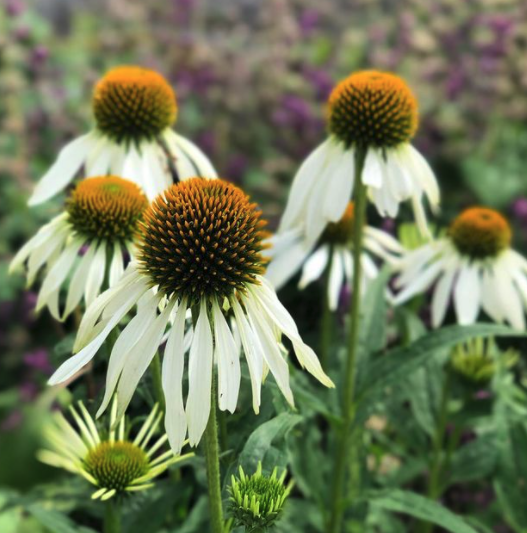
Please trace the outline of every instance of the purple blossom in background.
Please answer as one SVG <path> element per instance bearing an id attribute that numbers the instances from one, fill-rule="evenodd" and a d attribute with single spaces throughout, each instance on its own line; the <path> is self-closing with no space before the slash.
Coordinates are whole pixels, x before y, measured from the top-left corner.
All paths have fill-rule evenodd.
<path id="1" fill-rule="evenodd" d="M 41 45 L 37 45 L 33 50 L 31 56 L 30 64 L 31 68 L 36 69 L 41 68 L 47 60 L 49 56 L 49 51 L 45 46 Z"/>
<path id="2" fill-rule="evenodd" d="M 216 152 L 216 140 L 214 132 L 209 130 L 210 131 L 205 131 L 201 132 L 196 138 L 197 143 L 200 147 L 208 156 L 212 158 Z"/>
<path id="3" fill-rule="evenodd" d="M 20 15 L 24 10 L 25 8 L 24 3 L 20 0 L 7 0 L 5 6 L 5 10 L 7 15 L 11 17 L 16 17 Z"/>
<path id="4" fill-rule="evenodd" d="M 320 20 L 320 13 L 313 9 L 305 9 L 301 14 L 299 20 L 299 26 L 301 31 L 304 36 L 308 36 L 314 32 L 317 28 Z"/>
<path id="5" fill-rule="evenodd" d="M 315 96 L 318 101 L 326 101 L 330 94 L 334 84 L 330 75 L 324 70 L 307 66 L 303 69 L 303 73 L 306 78 L 311 84 L 315 90 Z"/>
<path id="6" fill-rule="evenodd" d="M 19 389 L 19 393 L 22 401 L 26 402 L 30 402 L 34 400 L 38 396 L 39 388 L 34 382 L 30 381 L 25 381 L 20 385 Z"/>
<path id="7" fill-rule="evenodd" d="M 527 197 L 520 197 L 513 202 L 512 207 L 512 211 L 514 216 L 522 223 L 527 223 Z"/>
<path id="8" fill-rule="evenodd" d="M 49 357 L 48 351 L 42 348 L 40 348 L 30 352 L 26 353 L 23 357 L 23 361 L 25 365 L 32 369 L 37 370 L 45 374 L 51 374 L 53 368 L 50 362 Z"/>
<path id="9" fill-rule="evenodd" d="M 290 94 L 284 96 L 276 111 L 274 112 L 272 117 L 273 121 L 277 126 L 286 127 L 302 130 L 306 125 L 312 124 L 314 118 L 309 103 L 300 97 L 295 95 Z"/>
<path id="10" fill-rule="evenodd" d="M 226 175 L 227 175 L 229 179 L 235 183 L 241 183 L 243 180 L 243 176 L 248 167 L 248 163 L 247 159 L 244 155 L 240 154 L 233 154 L 229 159 L 227 163 Z"/>

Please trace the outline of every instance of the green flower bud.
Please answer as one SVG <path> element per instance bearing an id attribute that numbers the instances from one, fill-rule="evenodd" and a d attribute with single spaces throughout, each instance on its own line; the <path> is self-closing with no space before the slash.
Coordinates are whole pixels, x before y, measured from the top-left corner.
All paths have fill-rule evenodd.
<path id="1" fill-rule="evenodd" d="M 287 473 L 286 469 L 278 479 L 276 467 L 270 476 L 262 475 L 262 466 L 259 462 L 257 470 L 252 476 L 247 476 L 240 465 L 239 470 L 239 477 L 231 476 L 231 484 L 228 488 L 230 495 L 229 510 L 236 526 L 243 526 L 248 532 L 265 531 L 272 527 L 278 518 L 283 508 L 286 499 L 290 493 L 294 484 L 293 480 L 286 486 L 284 482 Z"/>
<path id="2" fill-rule="evenodd" d="M 467 343 L 457 345 L 451 352 L 450 361 L 450 366 L 454 373 L 470 384 L 480 386 L 488 384 L 494 375 L 499 363 L 503 364 L 507 369 L 513 367 L 519 359 L 519 355 L 517 351 L 511 349 L 501 352 L 492 338 L 486 340 L 482 338 L 470 339 Z"/>

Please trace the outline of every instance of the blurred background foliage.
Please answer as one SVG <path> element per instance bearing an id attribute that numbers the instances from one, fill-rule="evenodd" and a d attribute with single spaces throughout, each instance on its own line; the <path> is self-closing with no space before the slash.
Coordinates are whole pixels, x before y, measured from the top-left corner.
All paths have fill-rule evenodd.
<path id="1" fill-rule="evenodd" d="M 161 71 L 175 87 L 180 108 L 176 128 L 204 148 L 221 175 L 243 186 L 260 204 L 272 227 L 279 220 L 294 173 L 302 159 L 325 135 L 325 101 L 334 83 L 356 69 L 372 68 L 393 71 L 405 77 L 419 98 L 421 126 L 415 142 L 436 169 L 443 194 L 443 208 L 436 222 L 440 228 L 461 208 L 478 202 L 495 207 L 509 215 L 514 226 L 516 247 L 527 250 L 527 187 L 525 162 L 527 151 L 527 3 L 521 0 L 334 0 L 326 2 L 315 0 L 106 0 L 1 0 L 0 17 L 0 362 L 0 486 L 0 502 L 12 490 L 25 490 L 57 475 L 33 460 L 40 429 L 52 406 L 68 402 L 68 393 L 46 390 L 45 379 L 70 350 L 74 324 L 55 324 L 45 312 L 37 318 L 33 312 L 35 293 L 24 288 L 21 276 L 7 277 L 7 265 L 14 251 L 41 225 L 61 209 L 61 198 L 31 211 L 25 206 L 29 192 L 66 141 L 87 130 L 92 123 L 90 100 L 93 83 L 115 64 L 139 64 Z M 284 299 L 306 326 L 318 311 L 313 303 L 319 296 L 285 291 Z M 43 511 L 38 509 L 20 526 L 17 513 L 0 515 L 0 532 L 17 522 L 20 531 L 40 531 L 32 517 Z M 482 505 L 493 496 L 487 491 L 473 493 Z M 381 525 L 386 516 L 380 508 L 377 519 Z M 384 227 L 393 231 L 394 225 L 385 220 Z"/>

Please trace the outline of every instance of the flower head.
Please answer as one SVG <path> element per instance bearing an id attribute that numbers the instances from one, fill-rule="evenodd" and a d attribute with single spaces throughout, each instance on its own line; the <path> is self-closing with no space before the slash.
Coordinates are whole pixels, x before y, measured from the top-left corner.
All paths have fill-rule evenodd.
<path id="1" fill-rule="evenodd" d="M 135 66 L 120 66 L 111 70 L 96 84 L 93 97 L 93 110 L 98 129 L 116 142 L 136 142 L 142 140 L 151 140 L 175 122 L 177 111 L 177 106 L 175 93 L 164 77 L 155 71 Z"/>
<path id="2" fill-rule="evenodd" d="M 108 431 L 101 433 L 83 403 L 79 401 L 78 410 L 73 406 L 69 409 L 78 429 L 75 429 L 61 413 L 56 413 L 54 423 L 47 427 L 45 432 L 48 448 L 39 452 L 39 459 L 48 464 L 81 475 L 97 488 L 91 498 L 104 500 L 127 493 L 144 490 L 153 486 L 153 480 L 162 473 L 171 465 L 194 455 L 188 454 L 182 456 L 174 455 L 170 450 L 160 453 L 167 441 L 167 435 L 163 434 L 150 447 L 149 445 L 158 428 L 162 415 L 156 405 L 147 418 L 133 441 L 127 439 L 124 417 L 119 423 L 116 429 L 116 403 L 113 404 Z"/>
<path id="3" fill-rule="evenodd" d="M 66 211 L 75 232 L 91 240 L 98 239 L 106 239 L 112 242 L 119 241 L 123 242 L 132 241 L 137 236 L 139 223 L 148 204 L 147 199 L 140 188 L 133 182 L 113 176 L 97 177 L 80 182 L 66 202 Z"/>
<path id="4" fill-rule="evenodd" d="M 507 322 L 519 329 L 525 329 L 524 311 L 527 305 L 527 261 L 519 254 L 510 248 L 511 236 L 510 226 L 504 217 L 492 209 L 477 207 L 464 210 L 452 223 L 446 235 L 434 242 L 425 244 L 408 253 L 399 266 L 401 273 L 395 283 L 401 290 L 394 301 L 401 303 L 433 286 L 432 311 L 432 321 L 435 328 L 443 322 L 451 295 L 453 299 L 458 322 L 462 324 L 474 323 L 481 308 L 496 322 Z"/>
<path id="5" fill-rule="evenodd" d="M 246 475 L 242 467 L 239 467 L 239 477 L 231 476 L 231 483 L 228 489 L 230 494 L 229 503 L 229 510 L 237 526 L 243 526 L 248 531 L 264 531 L 272 527 L 279 518 L 286 500 L 295 484 L 292 480 L 287 486 L 284 483 L 287 472 L 283 471 L 279 478 L 275 467 L 271 476 L 263 475 L 261 461 L 256 472 L 250 476 Z"/>
<path id="6" fill-rule="evenodd" d="M 261 252 L 265 247 L 264 223 L 257 208 L 239 188 L 226 182 L 196 177 L 173 186 L 152 203 L 145 214 L 142 239 L 138 247 L 138 260 L 132 262 L 118 284 L 101 295 L 88 310 L 80 326 L 74 349 L 77 353 L 60 367 L 49 382 L 53 384 L 65 381 L 91 360 L 111 331 L 136 304 L 137 310 L 114 344 L 110 358 L 105 395 L 99 412 L 103 411 L 116 391 L 119 418 L 124 412 L 142 375 L 147 368 L 164 336 L 167 325 L 171 324 L 163 359 L 163 385 L 168 409 L 165 423 L 172 447 L 179 451 L 188 429 L 190 444 L 197 445 L 209 419 L 213 369 L 217 366 L 219 408 L 233 412 L 236 408 L 241 378 L 239 351 L 243 347 L 250 374 L 255 412 L 259 411 L 263 378 L 270 370 L 283 394 L 290 403 L 295 403 L 289 382 L 289 370 L 280 340 L 282 333 L 290 339 L 299 363 L 326 386 L 334 386 L 323 371 L 315 354 L 302 340 L 293 319 L 279 301 L 271 286 L 262 276 L 266 262 Z M 194 317 L 188 362 L 189 384 L 186 405 L 183 400 L 182 380 L 185 364 L 185 324 L 190 309 Z"/>
<path id="7" fill-rule="evenodd" d="M 328 224 L 338 222 L 344 213 L 356 187 L 356 177 L 360 173 L 361 182 L 367 189 L 368 198 L 374 203 L 380 215 L 396 218 L 401 202 L 411 200 L 415 218 L 421 233 L 429 237 L 422 197 L 427 197 L 432 207 L 436 208 L 439 203 L 439 191 L 435 177 L 427 162 L 410 143 L 418 127 L 417 101 L 406 83 L 396 75 L 377 71 L 364 71 L 350 75 L 333 89 L 328 102 L 328 139 L 312 152 L 297 172 L 279 230 L 280 235 L 293 230 L 300 232 L 307 247 L 316 242 Z"/>
<path id="8" fill-rule="evenodd" d="M 417 130 L 418 122 L 417 101 L 405 81 L 393 74 L 371 70 L 355 73 L 339 83 L 333 90 L 329 98 L 329 107 L 328 126 L 331 133 L 348 147 L 391 148 L 410 141 Z"/>
<path id="9" fill-rule="evenodd" d="M 123 176 L 139 185 L 151 201 L 175 181 L 184 180 L 197 174 L 211 178 L 216 177 L 216 173 L 208 158 L 194 144 L 171 129 L 175 121 L 178 110 L 174 91 L 165 78 L 157 72 L 136 66 L 120 66 L 111 70 L 96 84 L 93 94 L 93 110 L 96 126 L 89 132 L 76 138 L 64 147 L 53 165 L 37 184 L 29 204 L 36 205 L 48 200 L 64 189 L 84 167 L 84 176 L 104 175 L 109 174 Z"/>
<path id="10" fill-rule="evenodd" d="M 37 301 L 36 312 L 47 306 L 54 317 L 60 320 L 65 319 L 80 302 L 83 296 L 87 304 L 91 303 L 99 293 L 105 281 L 105 273 L 109 265 L 109 285 L 113 286 L 119 279 L 124 269 L 125 257 L 134 255 L 134 243 L 138 235 L 139 223 L 148 204 L 147 198 L 136 184 L 115 176 L 106 176 L 87 179 L 79 183 L 66 202 L 66 211 L 40 229 L 17 254 L 11 264 L 11 271 L 27 265 L 27 276 L 29 286 L 34 282 L 38 273 L 45 267 L 46 272 Z M 72 273 L 64 312 L 59 311 L 59 297 L 62 286 L 66 284 Z"/>
<path id="11" fill-rule="evenodd" d="M 485 385 L 490 382 L 496 371 L 497 367 L 500 362 L 507 368 L 510 368 L 516 364 L 519 358 L 519 353 L 513 349 L 509 349 L 504 352 L 500 351 L 492 338 L 486 340 L 482 338 L 475 338 L 463 344 L 457 345 L 452 351 L 450 357 L 450 368 L 459 376 L 470 384 L 478 386 Z"/>
<path id="12" fill-rule="evenodd" d="M 261 214 L 240 189 L 226 181 L 195 178 L 172 187 L 156 200 L 146 214 L 143 226 L 143 240 L 138 258 L 141 267 L 150 278 L 153 286 L 157 286 L 167 295 L 175 294 L 197 304 L 204 297 L 231 297 L 235 291 L 246 291 L 246 285 L 257 283 L 257 276 L 265 272 L 265 260 L 261 253 L 266 246 L 264 240 L 266 233 L 262 230 L 266 223 L 261 218 Z"/>
<path id="13" fill-rule="evenodd" d="M 495 257 L 510 246 L 512 235 L 509 223 L 500 213 L 492 209 L 481 207 L 473 207 L 462 212 L 452 223 L 449 229 L 449 236 L 460 254 L 476 260 L 481 260 Z"/>

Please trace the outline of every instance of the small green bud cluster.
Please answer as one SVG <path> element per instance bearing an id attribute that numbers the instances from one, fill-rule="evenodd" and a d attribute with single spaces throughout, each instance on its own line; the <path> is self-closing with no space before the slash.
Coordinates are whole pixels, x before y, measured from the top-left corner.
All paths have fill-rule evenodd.
<path id="1" fill-rule="evenodd" d="M 504 352 L 500 352 L 493 339 L 476 338 L 471 340 L 464 344 L 457 345 L 453 350 L 450 357 L 450 366 L 453 371 L 464 380 L 474 385 L 486 385 L 491 381 L 496 371 L 498 362 L 499 362 L 507 368 L 514 366 L 518 360 L 519 354 L 515 350 L 510 349 Z"/>
<path id="2" fill-rule="evenodd" d="M 259 462 L 257 470 L 252 476 L 247 476 L 240 465 L 239 470 L 239 477 L 231 476 L 231 484 L 228 488 L 230 495 L 230 502 L 229 509 L 236 526 L 244 526 L 246 531 L 265 531 L 272 527 L 278 518 L 283 508 L 286 499 L 290 493 L 294 484 L 293 480 L 286 486 L 284 482 L 287 473 L 286 469 L 278 479 L 277 474 L 277 468 L 275 467 L 270 477 L 262 474 L 262 466 Z"/>

